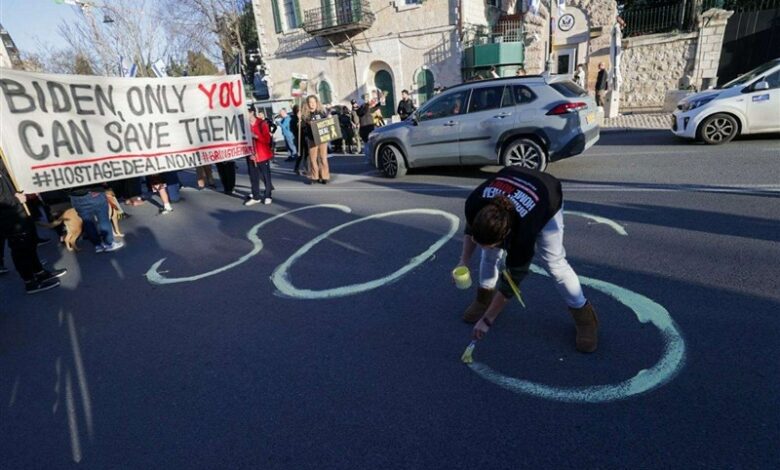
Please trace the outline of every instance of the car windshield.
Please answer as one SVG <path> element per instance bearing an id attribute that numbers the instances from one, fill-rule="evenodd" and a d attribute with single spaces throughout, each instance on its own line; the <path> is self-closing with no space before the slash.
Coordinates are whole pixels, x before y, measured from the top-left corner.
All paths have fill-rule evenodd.
<path id="1" fill-rule="evenodd" d="M 770 69 L 779 65 L 780 65 L 780 60 L 773 60 L 758 67 L 717 88 L 720 89 L 726 89 L 745 84 L 758 77 Z"/>

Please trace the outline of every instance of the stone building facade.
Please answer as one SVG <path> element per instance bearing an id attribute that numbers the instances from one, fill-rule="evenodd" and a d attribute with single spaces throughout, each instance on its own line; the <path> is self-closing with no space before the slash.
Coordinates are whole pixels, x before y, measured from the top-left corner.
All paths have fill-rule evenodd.
<path id="1" fill-rule="evenodd" d="M 0 67 L 11 68 L 19 66 L 20 64 L 19 52 L 15 44 L 7 30 L 0 24 Z"/>
<path id="2" fill-rule="evenodd" d="M 461 82 L 461 53 L 457 25 L 457 0 L 409 1 L 405 0 L 253 0 L 261 53 L 272 99 L 289 99 L 291 95 L 292 74 L 305 74 L 309 77 L 308 93 L 317 94 L 323 101 L 342 105 L 380 88 L 387 94 L 387 111 L 393 110 L 392 103 L 397 103 L 403 89 L 410 90 L 418 104 L 432 96 L 434 87 L 448 87 Z M 394 112 L 384 112 L 388 116 Z"/>

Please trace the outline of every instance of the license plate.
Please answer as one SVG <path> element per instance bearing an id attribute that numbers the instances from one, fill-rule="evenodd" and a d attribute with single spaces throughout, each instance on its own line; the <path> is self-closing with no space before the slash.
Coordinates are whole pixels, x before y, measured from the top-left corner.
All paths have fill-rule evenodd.
<path id="1" fill-rule="evenodd" d="M 586 120 L 587 124 L 592 124 L 595 120 L 595 115 L 594 113 L 590 113 L 586 116 Z"/>

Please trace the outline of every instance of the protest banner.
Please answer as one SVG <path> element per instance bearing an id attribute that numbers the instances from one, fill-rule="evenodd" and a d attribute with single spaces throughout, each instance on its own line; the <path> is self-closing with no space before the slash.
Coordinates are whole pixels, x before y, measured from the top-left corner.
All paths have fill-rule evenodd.
<path id="1" fill-rule="evenodd" d="M 0 144 L 21 190 L 35 193 L 189 168 L 238 158 L 252 153 L 251 141 L 242 81 L 239 75 L 168 78 L 132 78 L 42 74 L 0 68 Z"/>
<path id="2" fill-rule="evenodd" d="M 333 140 L 337 140 L 342 138 L 341 128 L 339 122 L 334 116 L 330 116 L 330 117 L 312 122 L 310 123 L 314 140 L 317 145 L 329 142 Z"/>

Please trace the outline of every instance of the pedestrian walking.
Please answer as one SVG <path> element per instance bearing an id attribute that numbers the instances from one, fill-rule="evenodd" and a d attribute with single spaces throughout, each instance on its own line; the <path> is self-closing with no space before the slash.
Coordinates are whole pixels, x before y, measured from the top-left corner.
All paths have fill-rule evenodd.
<path id="1" fill-rule="evenodd" d="M 465 204 L 466 226 L 462 254 L 458 266 L 468 266 L 474 252 L 479 247 L 481 252 L 477 298 L 465 311 L 462 319 L 469 323 L 476 323 L 473 330 L 474 339 L 481 339 L 488 331 L 509 300 L 515 295 L 515 290 L 527 274 L 534 254 L 538 250 L 544 266 L 554 281 L 574 320 L 576 329 L 576 348 L 582 352 L 594 352 L 597 347 L 598 320 L 593 306 L 585 297 L 576 274 L 567 262 L 563 241 L 563 196 L 560 181 L 546 173 L 515 167 L 506 167 L 477 187 L 468 197 Z M 500 270 L 505 273 L 499 282 Z"/>
<path id="2" fill-rule="evenodd" d="M 173 210 L 167 188 L 167 184 L 164 178 L 163 174 L 146 175 L 147 188 L 153 193 L 158 194 L 163 205 L 159 212 L 159 215 L 166 215 L 172 213 Z"/>
<path id="3" fill-rule="evenodd" d="M 286 161 L 290 162 L 295 160 L 298 156 L 297 147 L 295 143 L 295 137 L 291 125 L 292 117 L 288 114 L 286 109 L 282 108 L 279 115 L 280 119 L 279 126 L 281 129 L 288 155 Z"/>
<path id="4" fill-rule="evenodd" d="M 0 241 L 0 274 L 6 271 L 2 253 L 3 247 L 7 239 L 14 266 L 24 282 L 25 290 L 28 294 L 34 294 L 58 287 L 60 283 L 59 278 L 68 272 L 64 269 L 46 270 L 42 265 L 37 253 L 38 242 L 34 224 L 24 208 L 26 197 L 24 193 L 18 192 L 14 183 L 3 162 L 0 160 Z"/>
<path id="5" fill-rule="evenodd" d="M 601 61 L 598 65 L 598 73 L 595 87 L 596 97 L 596 102 L 597 106 L 602 107 L 604 104 L 604 98 L 608 89 L 608 74 L 605 67 L 604 63 Z"/>
<path id="6" fill-rule="evenodd" d="M 303 134 L 300 109 L 298 105 L 294 105 L 292 109 L 292 113 L 290 125 L 293 132 L 298 156 L 295 163 L 294 171 L 296 175 L 301 175 L 300 169 L 302 164 L 304 169 L 308 166 L 308 151 Z"/>
<path id="7" fill-rule="evenodd" d="M 233 160 L 216 163 L 216 165 L 220 180 L 223 187 L 223 193 L 227 195 L 233 195 L 234 191 L 236 179 L 236 165 Z"/>
<path id="8" fill-rule="evenodd" d="M 206 164 L 208 165 L 203 165 L 196 168 L 197 182 L 198 189 L 203 189 L 208 186 L 208 187 L 213 189 L 217 187 L 213 177 L 213 172 L 210 164 Z"/>
<path id="9" fill-rule="evenodd" d="M 353 133 L 355 136 L 354 140 L 355 144 L 355 149 L 356 153 L 360 154 L 362 147 L 362 142 L 359 136 L 360 124 L 360 117 L 358 113 L 359 106 L 356 100 L 354 98 L 351 102 L 350 118 L 351 118 Z"/>
<path id="10" fill-rule="evenodd" d="M 397 109 L 397 113 L 402 121 L 407 119 L 416 109 L 413 102 L 409 96 L 408 90 L 404 89 L 402 92 L 402 98 L 399 102 Z"/>
<path id="11" fill-rule="evenodd" d="M 316 182 L 323 184 L 327 184 L 330 179 L 330 175 L 327 151 L 328 143 L 323 143 L 317 144 L 313 133 L 312 124 L 317 121 L 324 119 L 328 117 L 321 105 L 319 99 L 314 95 L 309 95 L 306 100 L 306 105 L 302 112 L 302 123 L 306 144 L 309 154 L 309 184 Z"/>
<path id="12" fill-rule="evenodd" d="M 270 169 L 270 161 L 273 157 L 273 153 L 269 144 L 272 138 L 268 122 L 263 112 L 256 112 L 254 108 L 250 108 L 250 122 L 253 139 L 254 149 L 254 154 L 247 157 L 247 162 L 252 194 L 250 198 L 243 205 L 250 206 L 261 203 L 266 204 L 272 204 L 272 185 Z M 264 187 L 264 191 L 261 195 L 259 186 L 261 177 L 263 179 Z"/>

